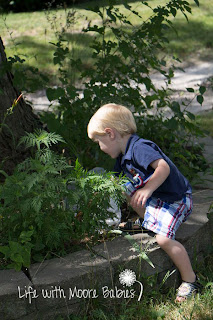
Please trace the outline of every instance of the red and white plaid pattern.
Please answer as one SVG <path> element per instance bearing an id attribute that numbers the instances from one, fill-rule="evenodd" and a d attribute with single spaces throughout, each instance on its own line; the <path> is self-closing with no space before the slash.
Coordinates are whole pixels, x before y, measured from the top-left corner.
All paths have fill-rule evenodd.
<path id="1" fill-rule="evenodd" d="M 185 222 L 192 211 L 193 204 L 192 203 L 192 197 L 191 193 L 186 193 L 181 201 L 176 201 L 172 203 L 162 201 L 162 200 L 152 197 L 149 198 L 146 204 L 146 211 L 144 216 L 144 220 L 142 224 L 143 227 L 156 233 L 156 234 L 160 234 L 169 238 L 175 239 L 175 235 L 177 230 L 182 223 Z"/>

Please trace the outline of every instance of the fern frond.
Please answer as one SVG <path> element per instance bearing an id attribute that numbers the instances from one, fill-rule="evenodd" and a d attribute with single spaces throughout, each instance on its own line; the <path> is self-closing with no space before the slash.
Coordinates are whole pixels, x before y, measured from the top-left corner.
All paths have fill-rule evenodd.
<path id="1" fill-rule="evenodd" d="M 28 158 L 26 159 L 22 162 L 23 163 L 18 164 L 17 169 L 19 172 L 23 171 L 27 171 L 31 169 L 32 159 L 33 158 Z"/>
<path id="2" fill-rule="evenodd" d="M 41 145 L 45 145 L 48 149 L 52 144 L 56 144 L 59 142 L 65 142 L 63 138 L 59 135 L 53 132 L 49 133 L 46 131 L 42 129 L 36 129 L 34 133 L 28 133 L 20 139 L 19 145 L 23 143 L 25 144 L 27 148 L 34 147 L 36 146 L 39 151 L 41 147 Z"/>
<path id="3" fill-rule="evenodd" d="M 32 208 L 37 214 L 40 210 L 42 205 L 42 201 L 41 197 L 37 196 L 37 197 L 32 198 L 34 199 L 30 199 L 32 200 L 31 205 Z"/>

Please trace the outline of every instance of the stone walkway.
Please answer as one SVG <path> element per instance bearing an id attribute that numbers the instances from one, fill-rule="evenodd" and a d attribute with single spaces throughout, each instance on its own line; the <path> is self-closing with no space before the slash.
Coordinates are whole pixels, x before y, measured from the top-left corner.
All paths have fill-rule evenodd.
<path id="1" fill-rule="evenodd" d="M 213 84 L 210 86 L 209 78 L 213 77 L 213 62 L 199 62 L 201 61 L 195 63 L 191 66 L 185 68 L 184 72 L 180 70 L 176 70 L 173 78 L 170 87 L 175 92 L 170 96 L 175 100 L 180 102 L 185 100 L 185 102 L 193 100 L 190 105 L 188 109 L 191 112 L 195 114 L 201 113 L 205 111 L 213 110 Z M 202 106 L 194 99 L 194 93 L 187 92 L 186 88 L 192 88 L 196 90 L 200 85 L 204 85 L 207 89 L 204 95 L 204 102 Z M 159 74 L 153 75 L 152 79 L 154 83 L 158 88 L 165 87 L 164 79 L 162 75 L 158 73 Z"/>
<path id="2" fill-rule="evenodd" d="M 208 78 L 213 77 L 213 62 L 195 61 L 191 66 L 184 68 L 185 72 L 180 70 L 176 70 L 172 83 L 170 87 L 176 91 L 172 94 L 172 98 L 179 101 L 188 99 L 189 101 L 194 97 L 193 93 L 187 92 L 186 88 L 192 88 L 197 89 L 200 84 L 206 83 Z M 25 98 L 32 103 L 32 106 L 35 112 L 37 113 L 43 110 L 48 110 L 50 103 L 45 94 L 45 90 L 40 90 L 35 93 L 25 94 Z M 194 99 L 189 107 L 189 111 L 195 114 L 205 111 L 213 110 L 213 88 L 210 88 L 209 83 L 207 90 L 204 96 L 204 102 L 202 106 Z M 165 87 L 165 83 L 164 79 L 162 75 L 156 73 L 151 76 L 153 82 L 158 88 Z M 142 91 L 145 89 L 141 86 Z"/>
<path id="3" fill-rule="evenodd" d="M 200 143 L 201 141 L 204 145 L 204 155 L 207 160 L 212 171 L 212 174 L 209 174 L 204 176 L 202 175 L 204 174 L 200 173 L 200 177 L 203 178 L 205 178 L 205 180 L 202 184 L 198 184 L 198 187 L 202 188 L 209 188 L 213 190 L 213 138 L 212 138 L 208 136 L 209 137 L 207 137 L 200 139 Z M 212 204 L 213 202 L 213 192 L 212 194 Z"/>

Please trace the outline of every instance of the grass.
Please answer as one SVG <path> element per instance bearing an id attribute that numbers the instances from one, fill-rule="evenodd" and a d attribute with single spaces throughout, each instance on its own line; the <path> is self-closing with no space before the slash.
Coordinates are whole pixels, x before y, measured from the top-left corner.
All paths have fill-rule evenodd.
<path id="1" fill-rule="evenodd" d="M 196 122 L 200 125 L 202 129 L 206 131 L 208 135 L 210 135 L 213 139 L 213 111 L 208 112 L 204 113 L 203 113 L 197 116 L 196 118 Z"/>
<path id="2" fill-rule="evenodd" d="M 17 13 L 1 14 L 0 21 L 1 36 L 5 44 L 7 56 L 19 55 L 25 59 L 27 65 L 36 67 L 42 72 L 52 75 L 53 82 L 57 80 L 55 78 L 56 67 L 52 62 L 54 47 L 50 42 L 56 42 L 56 32 L 65 27 L 67 36 L 70 42 L 69 46 L 72 52 L 73 58 L 81 58 L 84 62 L 85 68 L 92 63 L 90 43 L 93 37 L 89 34 L 82 34 L 81 30 L 91 21 L 91 23 L 98 23 L 98 15 L 90 11 L 86 10 L 88 5 L 92 6 L 94 3 L 90 1 L 89 4 L 85 3 L 66 10 L 64 8 L 55 10 L 26 13 Z M 212 52 L 213 42 L 213 21 L 212 17 L 213 13 L 213 6 L 211 6 L 211 0 L 202 0 L 199 8 L 195 5 L 193 0 L 189 0 L 193 13 L 189 15 L 189 22 L 187 22 L 184 16 L 179 13 L 175 18 L 171 18 L 177 31 L 177 34 L 172 30 L 168 31 L 167 35 L 170 41 L 166 49 L 168 53 L 185 60 L 194 55 L 199 54 L 201 58 L 206 59 L 213 56 Z M 138 1 L 130 1 L 131 6 L 146 20 L 150 16 L 151 11 L 148 7 L 144 6 Z M 166 4 L 167 0 L 150 0 L 149 4 L 153 7 Z M 133 14 L 128 17 L 132 23 L 136 26 L 141 22 Z M 73 21 L 70 25 L 66 25 L 67 17 Z M 123 8 L 121 4 L 119 8 Z"/>

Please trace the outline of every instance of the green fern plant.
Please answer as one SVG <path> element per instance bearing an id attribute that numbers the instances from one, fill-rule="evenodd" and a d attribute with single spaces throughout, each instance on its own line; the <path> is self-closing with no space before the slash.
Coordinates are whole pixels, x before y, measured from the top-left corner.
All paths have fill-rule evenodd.
<path id="1" fill-rule="evenodd" d="M 20 140 L 19 144 L 20 144 L 24 143 L 27 148 L 33 147 L 36 146 L 38 150 L 40 150 L 42 145 L 46 146 L 48 148 L 52 146 L 53 144 L 57 144 L 59 142 L 65 142 L 63 138 L 59 135 L 53 132 L 49 133 L 47 131 L 40 129 L 36 129 L 34 133 L 26 133 L 26 136 L 23 136 Z"/>
<path id="2" fill-rule="evenodd" d="M 72 250 L 70 244 L 72 239 L 81 239 L 88 235 L 96 238 L 99 234 L 100 229 L 106 228 L 105 219 L 114 214 L 106 212 L 112 196 L 118 204 L 122 201 L 121 185 L 124 179 L 117 180 L 113 179 L 111 173 L 100 175 L 93 173 L 88 173 L 80 164 L 77 159 L 74 167 L 70 166 L 64 157 L 60 156 L 50 149 L 50 146 L 59 142 L 64 142 L 61 137 L 53 133 L 48 133 L 40 130 L 27 135 L 21 139 L 20 143 L 24 143 L 29 148 L 35 147 L 34 155 L 18 165 L 12 176 L 6 176 L 4 184 L 0 186 L 1 203 L 0 206 L 0 234 L 1 238 L 0 247 L 0 251 L 8 261 L 9 265 L 15 267 L 18 271 L 23 266 L 29 265 L 29 261 L 41 261 L 47 253 L 60 255 L 64 255 L 68 250 Z M 31 230 L 33 230 L 31 237 L 27 240 L 28 250 L 28 255 L 26 259 L 26 250 L 23 249 L 23 240 L 19 237 Z M 75 184 L 74 190 L 69 191 L 68 184 Z M 18 257 L 18 261 L 14 261 L 14 255 Z M 68 203 L 68 206 L 65 205 L 65 198 Z"/>

